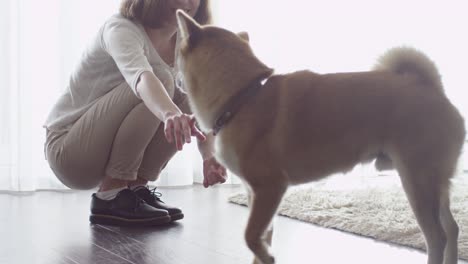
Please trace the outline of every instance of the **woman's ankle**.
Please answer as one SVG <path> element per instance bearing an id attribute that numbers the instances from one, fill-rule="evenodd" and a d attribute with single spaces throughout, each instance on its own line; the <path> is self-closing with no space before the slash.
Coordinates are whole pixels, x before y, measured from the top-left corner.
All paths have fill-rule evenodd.
<path id="1" fill-rule="evenodd" d="M 118 179 L 114 179 L 108 176 L 106 176 L 102 182 L 98 191 L 100 192 L 107 191 L 115 189 L 126 188 L 128 185 L 129 181 L 125 180 Z"/>
<path id="2" fill-rule="evenodd" d="M 138 178 L 134 181 L 132 181 L 128 182 L 128 186 L 130 189 L 135 188 L 139 186 L 146 186 L 148 182 L 148 180 L 142 178 Z"/>

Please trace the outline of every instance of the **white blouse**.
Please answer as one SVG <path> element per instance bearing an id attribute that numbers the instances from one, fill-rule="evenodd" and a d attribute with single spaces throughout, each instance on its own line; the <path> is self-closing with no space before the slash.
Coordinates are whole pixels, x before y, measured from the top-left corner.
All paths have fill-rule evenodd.
<path id="1" fill-rule="evenodd" d="M 165 63 L 154 48 L 142 25 L 118 15 L 114 15 L 104 23 L 93 40 L 84 52 L 77 66 L 71 76 L 67 88 L 52 109 L 44 125 L 48 129 L 52 131 L 59 131 L 68 130 L 74 122 L 80 118 L 98 99 L 113 89 L 125 82 L 138 98 L 136 84 L 142 73 L 146 71 L 152 71 L 160 80 L 172 98 L 174 94 L 175 87 L 181 88 L 182 82 L 182 76 L 177 67 L 170 67 Z M 179 44 L 179 38 L 177 38 L 176 51 Z"/>

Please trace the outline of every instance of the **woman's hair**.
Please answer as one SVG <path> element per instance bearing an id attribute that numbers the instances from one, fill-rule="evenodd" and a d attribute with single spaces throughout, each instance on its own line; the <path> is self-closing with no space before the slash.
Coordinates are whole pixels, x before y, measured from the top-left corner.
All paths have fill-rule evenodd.
<path id="1" fill-rule="evenodd" d="M 139 22 L 145 26 L 152 28 L 157 28 L 161 26 L 163 22 L 163 16 L 161 10 L 165 9 L 160 6 L 165 4 L 167 0 L 122 0 L 120 8 L 120 14 L 126 18 L 131 20 L 135 20 Z M 200 3 L 197 12 L 194 17 L 197 22 L 202 25 L 211 23 L 211 14 L 209 4 L 209 0 L 200 0 Z"/>

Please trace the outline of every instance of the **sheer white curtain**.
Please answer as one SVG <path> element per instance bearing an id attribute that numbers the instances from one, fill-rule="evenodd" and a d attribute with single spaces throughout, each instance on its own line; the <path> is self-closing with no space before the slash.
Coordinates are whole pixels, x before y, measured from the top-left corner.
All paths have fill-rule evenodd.
<path id="1" fill-rule="evenodd" d="M 284 1 L 259 0 L 212 0 L 216 23 L 235 31 L 249 31 L 252 47 L 259 57 L 278 72 L 285 72 L 301 69 L 310 69 L 317 72 L 357 71 L 369 69 L 379 55 L 389 47 L 404 44 L 415 46 L 428 54 L 439 66 L 448 95 L 464 114 L 468 113 L 467 81 L 468 41 L 466 32 L 468 3 L 462 0 L 434 1 L 412 0 L 377 1 L 369 0 L 345 1 L 334 0 L 320 1 L 294 0 Z M 36 1 L 32 0 L 3 0 L 0 12 L 0 103 L 0 190 L 27 191 L 39 189 L 64 188 L 54 177 L 43 157 L 44 130 L 42 124 L 53 103 L 66 86 L 68 77 L 86 44 L 106 18 L 117 11 L 120 0 L 83 0 L 79 1 L 59 0 Z M 179 154 L 169 163 L 158 184 L 163 185 L 184 185 L 201 180 L 201 161 L 197 153 L 195 144 L 191 144 L 186 150 Z M 376 174 L 367 167 L 358 167 L 354 172 L 358 174 Z M 234 183 L 239 182 L 234 176 L 229 182 Z M 462 166 L 468 164 L 466 155 Z"/>
<path id="2" fill-rule="evenodd" d="M 65 88 L 71 71 L 78 61 L 85 46 L 107 17 L 117 12 L 120 0 L 82 0 L 78 1 L 58 0 L 37 1 L 33 0 L 2 0 L 2 7 L 0 11 L 0 148 L 0 190 L 17 191 L 33 191 L 39 189 L 67 189 L 55 177 L 44 159 L 43 150 L 43 143 L 45 139 L 45 132 L 42 125 L 54 102 Z M 175 157 L 168 165 L 158 183 L 160 185 L 186 185 L 201 180 L 200 163 L 195 144 L 191 144 Z"/>
<path id="3" fill-rule="evenodd" d="M 385 50 L 394 46 L 411 45 L 425 52 L 436 62 L 442 75 L 446 91 L 451 100 L 462 112 L 468 118 L 468 70 L 466 66 L 468 59 L 468 33 L 466 35 L 468 2 L 455 0 L 441 1 L 414 0 L 410 1 L 402 0 L 385 1 L 379 0 L 358 0 L 352 1 L 330 0 L 322 1 L 298 0 L 281 1 L 261 0 L 241 0 L 231 1 L 216 1 L 216 20 L 218 24 L 234 31 L 248 31 L 253 49 L 259 57 L 277 72 L 287 72 L 303 69 L 308 69 L 321 73 L 345 71 L 361 71 L 370 69 L 377 59 Z M 376 171 L 369 166 L 359 166 L 350 174 L 359 175 L 376 175 Z M 468 156 L 464 155 L 459 169 L 468 169 Z"/>

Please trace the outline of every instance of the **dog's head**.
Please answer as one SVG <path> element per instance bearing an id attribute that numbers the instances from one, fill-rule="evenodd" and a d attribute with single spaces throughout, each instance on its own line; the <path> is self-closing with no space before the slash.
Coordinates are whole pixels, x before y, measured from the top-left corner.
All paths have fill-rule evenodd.
<path id="1" fill-rule="evenodd" d="M 178 9 L 177 14 L 179 29 L 181 36 L 179 63 L 186 79 L 186 83 L 188 92 L 195 94 L 208 87 L 205 86 L 216 86 L 217 89 L 228 89 L 231 85 L 246 85 L 246 83 L 259 76 L 265 76 L 265 78 L 272 74 L 273 70 L 267 67 L 256 58 L 251 49 L 248 42 L 248 35 L 244 32 L 237 34 L 221 28 L 212 26 L 201 26 L 183 11 Z"/>
<path id="2" fill-rule="evenodd" d="M 177 10 L 177 17 L 181 39 L 178 61 L 184 75 L 186 90 L 191 108 L 202 130 L 209 131 L 213 126 L 219 112 L 228 101 L 241 90 L 247 87 L 252 81 L 269 77 L 273 71 L 257 59 L 249 46 L 247 33 L 236 34 L 222 28 L 211 26 L 201 26 L 181 10 Z"/>

